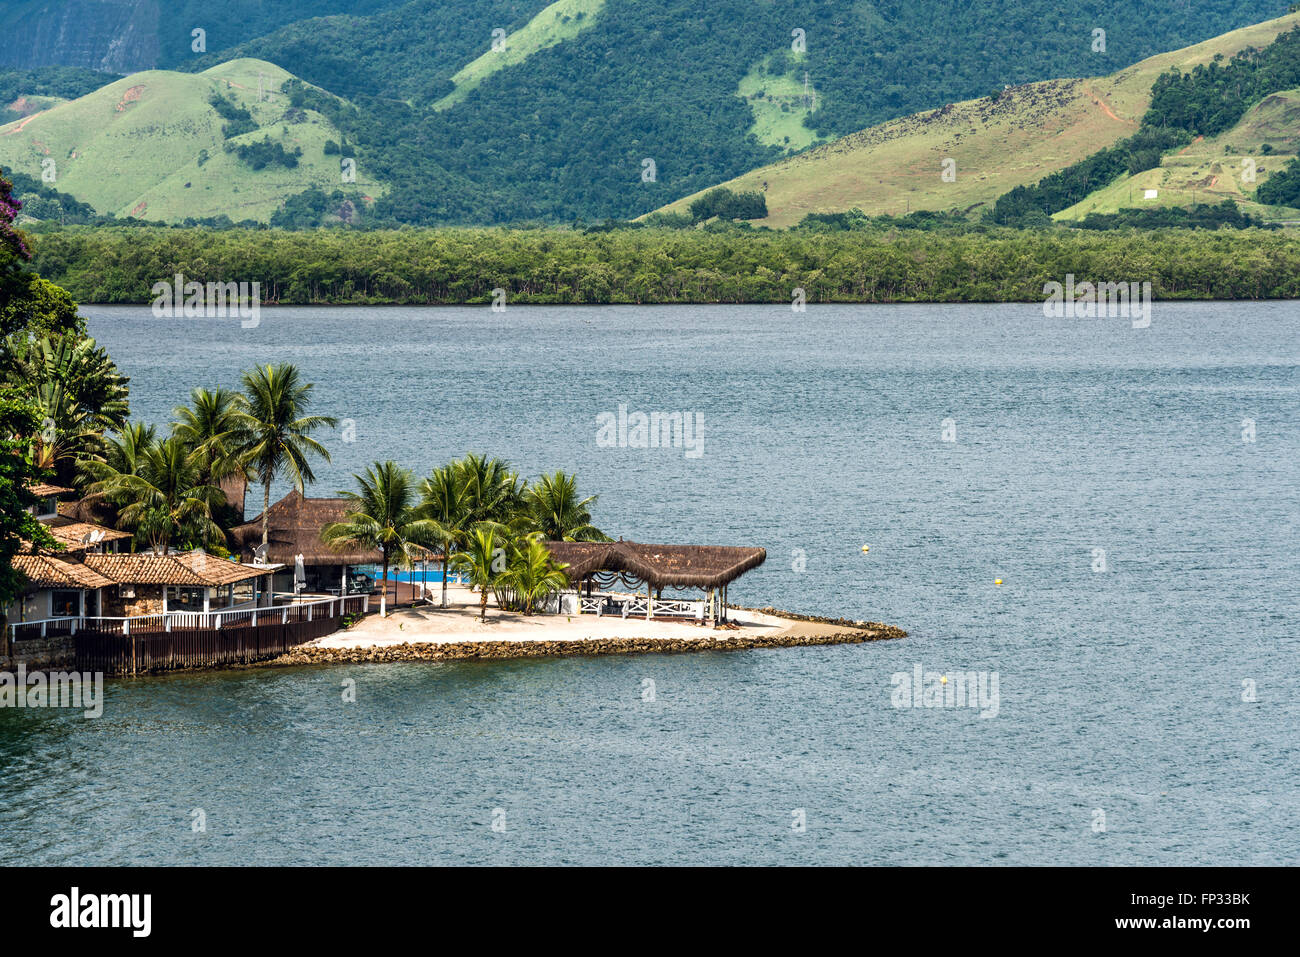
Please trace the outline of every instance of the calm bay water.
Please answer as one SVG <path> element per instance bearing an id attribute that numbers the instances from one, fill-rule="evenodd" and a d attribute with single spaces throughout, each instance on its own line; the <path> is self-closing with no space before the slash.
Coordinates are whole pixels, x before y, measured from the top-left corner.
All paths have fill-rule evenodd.
<path id="1" fill-rule="evenodd" d="M 88 308 L 92 331 L 131 377 L 134 414 L 161 423 L 194 385 L 232 384 L 254 362 L 293 360 L 316 385 L 320 411 L 352 422 L 354 441 L 335 431 L 314 494 L 331 494 L 371 460 L 394 458 L 422 472 L 470 449 L 504 456 L 524 473 L 576 469 L 606 531 L 638 540 L 764 545 L 769 561 L 733 587 L 734 600 L 900 624 L 911 636 L 880 644 L 703 655 L 260 670 L 109 682 L 104 717 L 0 710 L 0 861 L 30 863 L 941 863 L 1226 864 L 1295 863 L 1300 846 L 1296 769 L 1300 758 L 1300 557 L 1300 309 L 1293 303 L 1157 304 L 1150 329 L 1134 330 L 1125 319 L 1045 321 L 1036 306 L 811 307 L 807 313 L 751 307 L 266 310 L 255 330 L 227 320 L 153 320 L 146 309 Z M 892 673 L 923 669 L 999 673 L 999 713 L 891 707 Z M 697 412 L 703 422 L 704 452 L 597 448 L 597 415 L 628 410 Z M 344 679 L 356 679 L 356 704 L 340 700 Z M 793 810 L 805 810 L 807 832 L 792 830 Z M 655 681 L 655 701 L 642 701 L 643 679 Z M 505 833 L 492 830 L 494 808 L 505 812 Z M 190 830 L 199 807 L 208 830 Z"/>

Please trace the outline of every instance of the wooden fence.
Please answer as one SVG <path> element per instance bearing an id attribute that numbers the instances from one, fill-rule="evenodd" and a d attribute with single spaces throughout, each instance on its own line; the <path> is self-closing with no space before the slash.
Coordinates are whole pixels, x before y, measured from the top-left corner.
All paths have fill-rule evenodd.
<path id="1" fill-rule="evenodd" d="M 260 609 L 256 619 L 250 617 L 213 627 L 132 628 L 125 634 L 119 629 L 99 629 L 92 618 L 75 635 L 75 662 L 78 670 L 114 674 L 129 674 L 252 662 L 273 658 L 297 646 L 337 631 L 343 614 L 359 611 L 352 599 L 331 602 Z"/>

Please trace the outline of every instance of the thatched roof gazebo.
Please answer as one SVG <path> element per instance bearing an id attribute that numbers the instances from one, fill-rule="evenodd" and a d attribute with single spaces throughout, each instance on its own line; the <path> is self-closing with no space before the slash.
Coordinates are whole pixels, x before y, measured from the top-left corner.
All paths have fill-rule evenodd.
<path id="1" fill-rule="evenodd" d="M 580 593 L 584 590 L 590 595 L 594 587 L 608 588 L 620 581 L 631 590 L 646 589 L 646 618 L 654 617 L 654 593 L 661 594 L 664 588 L 699 589 L 706 592 L 708 618 L 726 620 L 726 587 L 747 571 L 765 563 L 766 549 L 755 547 L 646 544 L 621 540 L 614 542 L 544 542 L 545 546 L 557 562 L 562 564 L 572 586 Z"/>
<path id="2" fill-rule="evenodd" d="M 230 534 L 243 560 L 287 565 L 288 584 L 281 590 L 293 589 L 292 572 L 297 556 L 302 555 L 309 590 L 332 590 L 335 585 L 342 591 L 348 589 L 349 566 L 379 564 L 383 555 L 377 550 L 354 548 L 336 549 L 321 539 L 321 531 L 328 525 L 342 521 L 354 506 L 347 498 L 307 498 L 295 489 L 268 508 L 268 546 L 264 555 L 257 557 L 257 550 L 262 544 L 262 514 L 232 529 Z"/>
<path id="3" fill-rule="evenodd" d="M 350 565 L 373 564 L 383 559 L 377 550 L 356 549 L 336 550 L 322 540 L 320 533 L 327 525 L 343 521 L 353 506 L 347 498 L 308 498 L 294 490 L 270 506 L 268 513 L 268 549 L 264 558 L 266 562 L 293 565 L 297 555 L 303 555 L 304 565 Z M 241 554 L 251 560 L 254 551 L 262 543 L 262 516 L 260 512 L 255 518 L 232 529 L 230 534 Z"/>

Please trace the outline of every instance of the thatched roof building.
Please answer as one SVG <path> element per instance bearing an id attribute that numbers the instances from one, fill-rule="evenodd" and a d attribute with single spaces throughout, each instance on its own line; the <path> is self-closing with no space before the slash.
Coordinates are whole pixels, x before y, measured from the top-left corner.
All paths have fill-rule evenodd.
<path id="1" fill-rule="evenodd" d="M 572 584 L 606 573 L 636 578 L 657 590 L 665 587 L 711 589 L 723 588 L 745 572 L 762 564 L 766 558 L 766 549 L 753 547 L 645 544 L 621 540 L 608 543 L 566 542 L 544 542 L 546 547 L 556 561 L 568 566 L 565 570 Z"/>
<path id="2" fill-rule="evenodd" d="M 27 487 L 29 492 L 38 497 L 42 498 L 72 493 L 72 489 L 54 485 L 43 482 L 29 483 Z"/>
<path id="3" fill-rule="evenodd" d="M 329 524 L 342 521 L 349 511 L 350 503 L 346 498 L 308 498 L 294 490 L 268 508 L 268 549 L 265 561 L 292 566 L 298 553 L 303 555 L 305 565 L 364 565 L 382 562 L 382 554 L 376 550 L 350 549 L 337 552 L 320 538 L 321 530 Z M 262 517 L 259 513 L 255 518 L 230 530 L 235 546 L 245 560 L 252 560 L 254 550 L 262 543 Z"/>
<path id="4" fill-rule="evenodd" d="M 233 510 L 238 522 L 243 522 L 245 518 L 245 506 L 248 484 L 246 477 L 241 473 L 236 473 L 217 482 L 217 486 L 222 493 L 228 506 Z"/>

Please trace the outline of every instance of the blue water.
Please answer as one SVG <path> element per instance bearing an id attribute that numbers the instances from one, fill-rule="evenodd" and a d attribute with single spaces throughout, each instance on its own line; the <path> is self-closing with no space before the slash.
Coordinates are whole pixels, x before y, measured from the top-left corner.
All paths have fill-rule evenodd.
<path id="1" fill-rule="evenodd" d="M 386 581 L 401 582 L 442 582 L 443 574 L 440 568 L 431 568 L 427 571 L 419 570 L 414 571 L 390 568 L 387 573 Z M 355 566 L 351 570 L 357 573 L 365 574 L 375 580 L 383 579 L 383 569 L 379 566 Z M 452 571 L 448 577 L 448 582 L 457 582 L 462 580 L 462 576 Z"/>
<path id="2" fill-rule="evenodd" d="M 422 472 L 470 449 L 506 456 L 523 472 L 576 470 L 605 530 L 637 540 L 764 545 L 769 561 L 733 586 L 733 600 L 898 623 L 910 637 L 880 644 L 694 655 L 260 670 L 112 682 L 103 718 L 0 710 L 0 861 L 106 863 L 716 862 L 1206 864 L 1295 863 L 1298 849 L 1300 517 L 1300 309 L 1294 303 L 1160 304 L 1143 331 L 1124 320 L 1044 320 L 1037 306 L 751 307 L 266 310 L 256 330 L 217 320 L 151 320 L 146 310 L 90 308 L 92 330 L 131 377 L 134 413 L 161 422 L 193 385 L 231 384 L 253 362 L 293 360 L 315 384 L 320 411 L 352 421 L 326 438 L 334 463 L 319 467 L 315 494 L 331 494 L 369 461 L 392 457 Z M 892 674 L 924 670 L 997 672 L 1001 697 L 995 718 L 966 709 L 892 707 Z M 596 417 L 628 409 L 699 413 L 703 451 L 598 447 Z M 193 809 L 205 810 L 207 831 L 191 832 Z M 356 681 L 356 703 L 340 700 L 345 680 Z"/>

